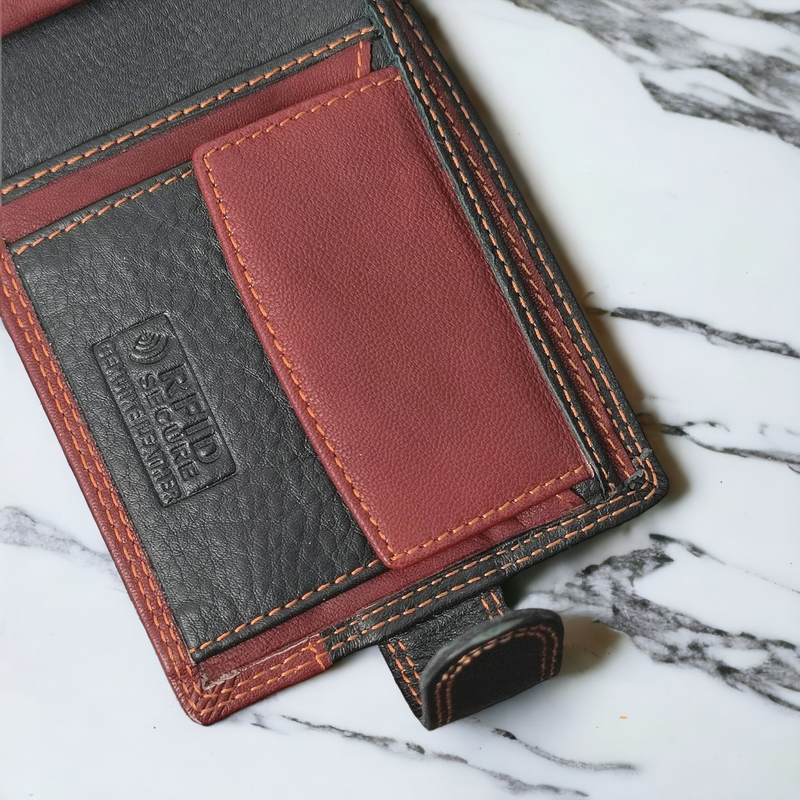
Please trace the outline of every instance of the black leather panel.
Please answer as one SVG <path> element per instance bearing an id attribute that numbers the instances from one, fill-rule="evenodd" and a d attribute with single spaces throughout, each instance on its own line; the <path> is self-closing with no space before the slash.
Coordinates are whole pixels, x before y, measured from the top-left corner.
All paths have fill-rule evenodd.
<path id="1" fill-rule="evenodd" d="M 419 684 L 421 673 L 442 647 L 485 621 L 503 616 L 509 610 L 505 603 L 501 590 L 497 588 L 466 599 L 450 608 L 411 628 L 403 634 L 387 640 L 379 646 L 397 685 L 415 716 L 421 718 L 423 710 Z"/>
<path id="2" fill-rule="evenodd" d="M 191 120 L 260 91 L 269 83 L 274 83 L 311 66 L 341 51 L 341 46 L 354 46 L 360 38 L 370 38 L 369 31 L 359 38 L 358 32 L 370 25 L 368 20 L 361 19 L 345 27 L 331 32 L 321 39 L 304 43 L 293 51 L 282 53 L 271 61 L 230 77 L 191 96 L 182 98 L 168 107 L 159 109 L 143 118 L 131 120 L 126 124 L 90 141 L 81 142 L 78 146 L 65 152 L 60 151 L 53 159 L 37 164 L 11 177 L 9 183 L 26 182 L 21 186 L 17 186 L 4 194 L 4 202 L 9 202 L 59 179 L 70 173 L 80 171 L 99 161 L 110 158 L 149 139 L 155 138 Z M 258 79 L 275 70 L 279 70 L 265 81 Z M 287 69 L 286 65 L 296 60 L 297 64 Z"/>
<path id="3" fill-rule="evenodd" d="M 140 186 L 156 188 L 22 251 L 14 259 L 54 350 L 127 507 L 189 646 L 195 648 L 263 614 L 266 618 L 224 638 L 225 646 L 273 625 L 383 570 L 380 566 L 359 570 L 375 557 L 310 446 L 275 377 L 238 296 L 192 174 L 164 183 L 190 169 L 187 165 Z M 198 457 L 194 473 L 181 476 L 182 453 L 159 460 L 151 439 L 170 435 L 169 425 L 149 408 L 146 389 L 158 389 L 181 423 L 195 422 L 195 455 L 218 459 L 211 466 Z M 313 590 L 355 570 L 359 572 L 319 593 Z M 223 644 L 211 644 L 195 654 L 198 659 L 218 651 Z M 15 244 L 14 251 L 41 238 L 41 232 Z M 146 387 L 148 370 L 156 376 Z M 310 592 L 305 601 L 291 602 Z"/>
<path id="4" fill-rule="evenodd" d="M 429 730 L 470 715 L 503 701 L 557 674 L 560 670 L 563 648 L 563 625 L 559 616 L 552 611 L 541 609 L 523 609 L 508 612 L 503 618 L 483 622 L 439 649 L 420 675 L 419 692 L 421 700 L 421 722 Z"/>
<path id="5" fill-rule="evenodd" d="M 85 0 L 71 8 L 3 39 L 2 79 L 3 109 L 3 176 L 11 176 L 129 122 L 145 116 L 241 72 L 262 64 L 355 21 L 364 11 L 360 0 L 176 0 Z"/>

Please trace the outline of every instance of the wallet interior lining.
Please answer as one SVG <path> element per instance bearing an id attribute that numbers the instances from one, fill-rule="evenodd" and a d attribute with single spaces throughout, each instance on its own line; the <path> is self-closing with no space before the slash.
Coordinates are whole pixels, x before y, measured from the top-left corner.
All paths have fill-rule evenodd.
<path id="1" fill-rule="evenodd" d="M 298 631 L 294 621 L 281 625 L 282 621 L 303 611 L 303 629 L 340 614 L 340 618 L 352 612 L 355 604 L 371 602 L 370 597 L 393 591 L 402 586 L 404 579 L 408 584 L 420 580 L 460 558 L 464 558 L 506 540 L 522 531 L 545 523 L 564 515 L 568 510 L 584 506 L 585 502 L 572 492 L 564 491 L 553 502 L 547 501 L 533 507 L 530 511 L 492 527 L 473 541 L 449 550 L 443 557 L 433 559 L 424 565 L 408 570 L 400 581 L 387 576 L 374 576 L 375 561 L 365 560 L 351 571 L 323 581 L 320 586 L 325 587 L 325 591 L 316 590 L 299 593 L 279 608 L 272 609 L 279 614 L 262 612 L 249 619 L 239 615 L 240 624 L 220 633 L 218 627 L 213 638 L 202 641 L 195 637 L 194 653 L 197 659 L 209 657 L 224 650 L 253 632 L 275 625 L 273 645 L 277 647 L 292 630 Z M 365 580 L 364 591 L 351 594 L 347 592 L 332 600 L 333 593 L 327 591 L 328 587 L 343 590 Z M 30 248 L 37 237 L 30 236 L 16 248 L 21 256 L 24 247 Z M 311 607 L 327 599 L 326 608 L 315 609 Z M 159 182 L 159 186 L 177 178 L 173 175 Z M 42 232 L 48 240 L 54 230 L 50 229 Z M 349 580 L 360 572 L 358 580 Z"/>
<path id="2" fill-rule="evenodd" d="M 404 568 L 594 476 L 507 302 L 396 69 L 389 68 L 237 131 L 197 150 L 194 167 L 239 291 L 285 391 L 326 469 L 380 558 L 391 568 Z"/>
<path id="3" fill-rule="evenodd" d="M 12 243 L 80 209 L 190 160 L 193 150 L 200 144 L 302 100 L 312 97 L 369 73 L 371 45 L 369 37 L 374 28 L 366 24 L 356 30 L 342 33 L 329 41 L 310 45 L 301 52 L 220 85 L 179 105 L 117 132 L 71 155 L 66 155 L 24 177 L 9 179 L 3 189 L 3 230 L 6 240 Z"/>

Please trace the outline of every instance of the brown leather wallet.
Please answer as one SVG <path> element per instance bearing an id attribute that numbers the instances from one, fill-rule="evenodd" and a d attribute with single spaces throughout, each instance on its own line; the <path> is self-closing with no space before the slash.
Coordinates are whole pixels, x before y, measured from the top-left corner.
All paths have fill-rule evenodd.
<path id="1" fill-rule="evenodd" d="M 378 643 L 409 706 L 427 727 L 436 727 L 524 690 L 558 672 L 564 629 L 550 610 L 508 610 L 498 586 L 514 573 L 644 511 L 666 493 L 667 482 L 535 223 L 480 120 L 408 3 L 378 0 L 271 2 L 172 0 L 156 4 L 164 25 L 146 25 L 155 0 L 78 3 L 4 37 L 4 206 L 0 309 L 179 700 L 192 718 L 207 725 L 272 692 L 310 677 L 357 649 Z M 88 40 L 95 62 L 111 65 L 101 74 L 87 67 L 80 45 Z M 72 76 L 67 87 L 40 80 L 44 74 Z"/>

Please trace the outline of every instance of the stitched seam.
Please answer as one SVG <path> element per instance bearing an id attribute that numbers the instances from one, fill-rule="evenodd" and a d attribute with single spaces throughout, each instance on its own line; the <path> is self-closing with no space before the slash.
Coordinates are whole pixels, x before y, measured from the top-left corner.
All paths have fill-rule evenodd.
<path id="1" fill-rule="evenodd" d="M 457 574 L 462 571 L 469 570 L 479 564 L 498 556 L 514 551 L 537 538 L 574 520 L 569 520 L 548 528 L 507 549 L 502 549 L 465 565 L 408 593 L 372 611 L 360 618 L 334 631 L 334 634 L 341 633 L 349 627 L 356 625 L 389 606 L 409 598 L 414 594 Z M 438 599 L 461 590 L 468 586 L 486 579 L 501 569 L 507 569 L 535 557 L 545 549 L 540 548 L 532 553 L 500 566 L 500 568 L 491 570 L 458 586 L 452 588 L 418 605 L 354 635 L 349 636 L 346 640 L 330 648 L 330 653 L 352 641 L 402 617 L 413 613 Z M 647 502 L 655 493 L 659 485 L 657 473 L 651 471 L 648 462 L 644 462 L 648 472 L 651 472 L 653 480 L 651 491 L 643 498 L 616 511 L 601 517 L 582 529 L 574 531 L 547 545 L 548 549 L 562 541 L 585 532 L 606 520 Z M 216 701 L 212 707 L 201 709 L 191 700 L 191 693 L 183 680 L 180 662 L 176 662 L 171 649 L 164 638 L 163 632 L 159 634 L 166 648 L 171 662 L 175 668 L 180 683 L 187 695 L 187 703 L 195 710 L 202 714 L 208 713 L 240 698 L 247 693 L 242 693 L 227 701 Z M 42 344 L 44 352 L 49 355 L 49 348 L 42 340 L 36 325 L 17 281 L 9 267 L 7 256 L 3 253 L 2 258 L 5 269 L 11 278 L 14 289 L 22 304 L 27 310 L 28 318 L 36 336 Z M 12 312 L 15 316 L 18 325 L 22 330 L 49 388 L 49 381 L 30 337 L 9 294 L 5 280 L 2 280 L 4 293 L 9 300 Z M 216 693 L 202 693 L 196 681 L 191 674 L 191 665 L 187 665 L 187 671 L 192 679 L 196 697 L 215 698 L 226 692 L 230 692 L 263 674 L 239 680 L 231 687 Z M 50 358 L 50 366 L 67 401 L 71 400 L 62 382 L 58 369 Z M 616 503 L 636 495 L 637 491 L 631 491 L 609 501 L 599 508 L 609 508 Z M 145 591 L 144 596 L 146 605 L 158 630 L 160 626 Z M 287 672 L 281 673 L 280 678 L 319 659 L 319 653 L 315 658 Z M 64 418 L 69 430 L 69 425 L 64 412 L 56 399 L 56 406 Z M 596 509 L 576 515 L 575 520 L 586 517 Z M 333 637 L 329 635 L 319 639 L 319 643 L 324 643 Z M 174 631 L 170 626 L 170 633 L 177 646 L 178 644 Z M 113 519 L 108 520 L 115 531 L 115 535 L 119 539 Z M 73 443 L 80 454 L 80 448 L 73 435 Z M 73 414 L 77 422 L 81 421 L 73 407 Z M 251 692 L 264 687 L 263 685 L 252 687 Z M 97 485 L 93 484 L 99 497 L 101 493 Z M 108 486 L 113 500 L 116 493 Z M 162 601 L 157 593 L 155 598 L 160 605 Z M 171 623 L 165 611 L 165 622 Z M 136 578 L 136 571 L 132 568 L 132 573 Z M 286 659 L 280 666 L 286 664 Z M 82 429 L 82 436 L 86 435 Z M 144 563 L 145 570 L 148 565 Z"/>
<path id="2" fill-rule="evenodd" d="M 240 679 L 232 686 L 213 693 L 204 693 L 193 672 L 193 664 L 178 659 L 164 633 L 164 627 L 179 654 L 183 646 L 179 639 L 169 612 L 156 586 L 151 569 L 97 452 L 89 433 L 55 362 L 48 343 L 43 339 L 33 313 L 4 249 L 2 259 L 4 270 L 10 280 L 14 296 L 10 293 L 8 281 L 0 271 L 0 284 L 14 316 L 67 430 L 73 447 L 103 509 L 112 531 L 129 566 L 131 574 L 167 653 L 189 706 L 199 714 L 206 714 L 231 701 L 215 702 L 213 706 L 201 709 L 195 699 L 214 699 L 254 680 L 268 672 L 284 666 L 301 652 L 309 649 L 316 657 L 286 670 L 268 682 L 247 690 L 255 691 L 319 660 L 323 656 L 316 649 L 316 644 L 308 646 L 259 674 Z M 133 547 L 134 557 L 130 554 L 115 518 L 98 481 L 98 477 L 109 494 L 117 516 L 125 531 L 125 537 Z M 91 466 L 70 422 L 68 408 L 95 468 Z M 41 358 L 34 342 L 29 333 L 31 329 L 46 359 Z M 57 383 L 63 406 L 50 380 L 48 369 Z M 18 300 L 27 317 L 27 325 L 13 298 Z M 164 624 L 159 621 L 159 616 L 150 599 L 154 597 Z M 190 684 L 183 679 L 184 667 Z"/>
<path id="3" fill-rule="evenodd" d="M 89 479 L 127 562 L 148 610 L 176 671 L 180 677 L 180 668 L 164 635 L 156 613 L 150 601 L 150 595 L 143 585 L 135 564 L 120 533 L 116 522 L 95 475 L 74 432 L 66 410 L 59 400 L 45 367 L 51 371 L 59 387 L 63 401 L 71 412 L 73 419 L 94 463 L 101 480 L 110 494 L 120 521 L 126 530 L 127 538 L 133 546 L 135 555 L 162 612 L 164 621 L 175 645 L 179 646 L 172 624 L 163 607 L 163 603 L 154 585 L 151 574 L 122 509 L 117 500 L 81 419 L 61 378 L 60 372 L 54 362 L 47 345 L 42 338 L 30 308 L 4 251 L 2 257 L 4 269 L 10 279 L 16 297 L 28 316 L 28 325 L 24 321 L 9 291 L 6 279 L 2 279 L 3 292 L 8 300 L 17 323 L 22 331 L 58 411 L 70 436 L 72 444 Z M 40 358 L 36 347 L 28 331 L 29 325 L 47 358 L 47 364 Z"/>
<path id="4" fill-rule="evenodd" d="M 503 227 L 507 241 L 517 258 L 517 262 L 524 272 L 528 283 L 534 292 L 542 314 L 551 324 L 551 331 L 556 335 L 557 343 L 568 362 L 579 385 L 579 390 L 587 403 L 595 412 L 595 420 L 609 441 L 611 435 L 601 417 L 594 398 L 589 393 L 585 384 L 571 355 L 570 349 L 551 314 L 521 250 L 519 244 L 495 199 L 495 194 L 483 174 L 479 165 L 471 155 L 469 147 L 458 129 L 443 100 L 430 79 L 426 76 L 426 82 L 442 111 L 450 123 L 453 133 L 461 145 L 465 157 L 473 167 L 473 173 L 483 187 L 486 198 L 495 211 L 494 218 Z M 412 29 L 450 87 L 459 106 L 468 118 L 468 114 L 457 96 L 454 88 L 442 72 L 429 49 L 414 26 L 411 17 L 403 10 L 404 15 L 411 25 Z M 610 451 L 624 474 L 626 470 L 626 464 L 613 446 Z M 579 425 L 596 457 L 598 453 L 592 446 L 582 421 L 578 418 Z M 611 483 L 611 478 L 600 462 L 598 466 L 606 479 Z"/>
<path id="5" fill-rule="evenodd" d="M 406 672 L 403 664 L 397 656 L 397 652 L 391 642 L 387 642 L 387 646 L 391 653 L 403 681 L 404 681 L 417 704 L 421 706 L 422 702 L 417 691 L 413 685 Z M 405 652 L 405 647 L 402 648 Z"/>
<path id="6" fill-rule="evenodd" d="M 315 594 L 324 591 L 332 586 L 336 585 L 355 575 L 380 563 L 380 559 L 374 559 L 366 565 L 358 567 L 350 572 L 342 574 L 333 580 L 325 583 L 315 589 L 311 590 L 283 605 L 275 608 L 266 613 L 260 614 L 249 621 L 241 624 L 198 646 L 189 650 L 190 654 L 205 649 L 209 646 L 222 641 L 232 634 L 238 633 L 246 628 L 257 624 L 266 618 L 272 617 L 281 611 L 291 608 L 298 603 L 306 600 Z"/>
<path id="7" fill-rule="evenodd" d="M 602 465 L 602 459 L 598 453 L 573 403 L 559 370 L 523 296 L 509 264 L 502 252 L 489 224 L 467 179 L 458 157 L 447 138 L 435 110 L 431 105 L 424 93 L 413 66 L 401 44 L 384 8 L 377 0 L 373 0 L 375 6 L 381 13 L 398 50 L 408 69 L 411 78 L 417 87 L 420 98 L 428 109 L 433 122 L 436 126 L 464 187 L 470 198 L 483 228 L 492 244 L 495 255 L 502 264 L 524 314 L 548 360 L 573 417 L 584 434 L 585 442 L 594 455 L 598 467 L 610 484 L 610 477 Z"/>
<path id="8" fill-rule="evenodd" d="M 634 432 L 617 396 L 606 377 L 578 321 L 574 311 L 560 287 L 538 244 L 522 211 L 519 207 L 509 189 L 496 162 L 489 152 L 488 148 L 478 128 L 472 120 L 457 91 L 417 29 L 413 20 L 404 10 L 404 15 L 413 31 L 430 57 L 434 65 L 451 91 L 466 120 L 472 129 L 504 190 L 540 260 L 545 269 L 579 336 L 586 352 L 591 358 L 596 370 L 601 377 L 612 397 L 614 403 L 627 428 L 631 443 L 636 447 L 640 456 L 643 454 L 643 449 Z M 613 415 L 594 376 L 589 372 L 590 377 L 611 420 L 623 441 L 627 444 L 627 435 L 620 427 Z M 391 24 L 384 14 L 384 18 L 391 29 Z"/>
<path id="9" fill-rule="evenodd" d="M 194 172 L 191 168 L 182 173 L 174 175 L 167 179 L 153 184 L 148 187 L 140 189 L 131 195 L 126 195 L 82 217 L 63 227 L 55 229 L 48 234 L 44 235 L 29 243 L 21 246 L 12 251 L 15 255 L 19 255 L 45 241 L 52 240 L 63 233 L 67 233 L 91 220 L 123 205 L 129 201 L 137 199 L 145 194 L 149 194 L 180 179 L 185 179 Z"/>
<path id="10" fill-rule="evenodd" d="M 329 648 L 330 653 L 371 632 L 411 614 L 449 595 L 453 594 L 503 571 L 529 560 L 569 539 L 589 531 L 606 521 L 622 514 L 647 502 L 656 492 L 659 485 L 657 474 L 649 468 L 649 463 L 645 462 L 648 471 L 652 477 L 651 490 L 642 498 L 614 511 L 599 517 L 588 525 L 569 533 L 526 555 L 491 569 L 481 575 L 473 577 L 418 604 L 354 634 Z M 358 625 L 374 615 L 397 603 L 405 601 L 414 595 L 462 572 L 473 569 L 477 565 L 489 561 L 499 556 L 510 553 L 552 531 L 563 527 L 570 523 L 635 496 L 640 490 L 634 490 L 620 495 L 597 507 L 545 529 L 508 548 L 493 552 L 447 573 L 394 599 L 337 629 L 321 640 L 325 642 L 350 628 Z"/>
<path id="11" fill-rule="evenodd" d="M 357 59 L 357 69 L 356 76 L 359 80 L 362 76 L 362 66 L 363 44 L 363 40 L 358 42 Z"/>
<path id="12" fill-rule="evenodd" d="M 256 139 L 303 117 L 331 107 L 337 102 L 361 96 L 370 89 L 388 85 L 401 81 L 403 77 L 399 75 L 362 86 L 306 109 L 238 139 L 229 141 L 213 148 L 203 155 L 203 159 L 213 193 L 225 226 L 231 246 L 267 329 L 295 388 L 325 445 L 331 454 L 336 465 L 377 533 L 394 561 L 428 547 L 520 502 L 524 499 L 532 496 L 551 485 L 583 470 L 583 466 L 575 468 L 558 477 L 530 489 L 515 498 L 485 512 L 423 543 L 399 552 L 395 551 L 347 471 L 311 405 L 277 335 L 234 234 L 228 210 L 224 203 L 209 159 L 214 154 Z"/>
<path id="13" fill-rule="evenodd" d="M 376 559 L 317 587 L 290 601 L 267 612 L 258 615 L 251 620 L 221 634 L 213 639 L 207 641 L 189 650 L 190 655 L 223 640 L 232 634 L 240 632 L 246 628 L 259 623 L 264 619 L 275 615 L 281 611 L 289 609 L 298 603 L 306 600 L 313 595 L 340 583 L 380 563 L 380 559 Z M 93 218 L 100 217 L 108 211 L 119 207 L 128 201 L 137 199 L 162 187 L 168 186 L 179 179 L 183 179 L 192 174 L 193 170 L 189 170 L 139 190 L 131 195 L 125 196 L 75 221 L 15 250 L 14 254 L 18 255 L 29 249 L 54 238 L 62 233 L 66 233 L 84 224 Z"/>
<path id="14" fill-rule="evenodd" d="M 331 51 L 350 41 L 373 31 L 373 27 L 369 26 L 292 60 L 256 77 L 176 112 L 155 121 L 115 139 L 93 148 L 49 168 L 35 173 L 29 177 L 2 189 L 2 197 L 17 188 L 21 188 L 49 174 L 56 173 L 64 167 L 70 165 L 116 146 L 156 128 L 163 124 L 205 108 L 258 83 L 269 79 L 279 73 L 298 65 L 311 58 L 316 57 L 327 50 Z M 359 43 L 358 60 L 358 77 L 360 77 L 363 40 Z"/>
<path id="15" fill-rule="evenodd" d="M 486 612 L 487 618 L 490 620 L 494 618 L 491 612 L 491 610 L 485 598 L 481 595 L 480 601 Z"/>
<path id="16" fill-rule="evenodd" d="M 545 268 L 554 284 L 556 291 L 570 316 L 575 327 L 580 337 L 585 349 L 592 359 L 595 366 L 602 378 L 622 418 L 626 425 L 632 441 L 642 456 L 643 448 L 637 440 L 624 411 L 614 391 L 603 372 L 596 358 L 590 345 L 586 339 L 582 329 L 576 318 L 574 316 L 574 312 L 556 282 L 553 274 L 543 256 L 530 229 L 527 225 L 524 217 L 510 193 L 496 164 L 487 151 L 487 155 L 495 171 L 507 194 L 508 198 L 516 210 L 517 214 L 522 222 L 530 239 L 536 250 L 542 264 Z M 562 541 L 585 532 L 593 528 L 604 521 L 614 516 L 618 515 L 638 506 L 647 501 L 654 495 L 659 485 L 657 473 L 652 472 L 652 489 L 646 496 L 638 501 L 607 515 L 600 517 L 593 523 L 579 530 L 574 531 L 547 545 L 547 548 L 553 547 Z M 39 364 L 39 368 L 49 386 L 49 382 L 37 354 L 34 346 L 28 335 L 24 324 L 19 318 L 18 313 L 12 300 L 11 305 L 12 311 L 17 318 L 17 323 L 25 332 L 25 337 L 30 347 L 35 359 Z M 590 375 L 604 405 L 615 427 L 623 438 L 623 440 L 627 440 L 625 432 L 621 430 L 616 420 L 607 405 L 599 386 L 593 376 Z M 455 587 L 440 595 L 412 609 L 405 610 L 404 614 L 412 613 L 422 607 L 447 594 L 453 593 L 474 582 L 476 579 L 472 579 L 465 584 Z M 403 615 L 399 615 L 389 619 L 382 623 L 367 630 L 350 637 L 345 641 L 331 648 L 331 652 L 337 648 L 362 635 L 365 635 L 374 629 L 397 619 Z M 510 553 L 519 547 L 529 543 L 535 538 L 537 538 L 567 523 L 566 521 L 560 525 L 551 527 L 546 529 L 532 537 L 527 539 L 511 548 Z M 501 566 L 501 569 L 506 569 L 530 559 L 543 552 L 543 547 L 534 552 L 515 561 L 513 561 Z M 460 568 L 456 572 L 473 568 L 478 563 L 491 559 L 497 555 L 501 555 L 510 551 L 506 550 L 501 550 L 484 558 Z M 607 508 L 616 503 L 635 495 L 637 491 L 633 491 L 619 496 L 603 505 Z M 404 595 L 403 598 L 399 598 L 388 603 L 384 606 L 371 612 L 361 619 L 365 619 L 369 616 L 376 613 L 386 607 L 409 597 L 410 595 Z M 4 263 L 6 270 L 12 276 L 12 280 L 15 289 L 23 305 L 27 306 L 23 297 L 19 292 L 18 284 L 9 270 L 7 264 Z M 180 677 L 181 674 L 180 666 L 175 662 L 172 652 L 167 645 L 168 654 Z M 235 686 L 222 691 L 231 691 L 239 685 L 242 685 L 258 676 L 237 682 Z M 485 151 L 486 151 L 486 146 L 474 125 L 470 119 L 470 124 L 475 131 Z M 496 569 L 488 572 L 481 576 L 476 580 L 482 580 L 499 571 Z M 442 578 L 418 588 L 414 591 L 420 591 L 436 583 L 441 582 Z M 69 424 L 56 398 L 56 405 L 60 413 L 64 416 L 67 427 L 69 430 Z M 34 324 L 29 311 L 28 316 L 34 326 L 34 331 L 37 337 L 41 341 L 39 333 Z M 578 515 L 575 519 L 583 518 L 597 509 L 592 509 L 591 511 Z M 63 391 L 63 384 L 61 384 L 60 374 L 56 371 L 54 373 Z M 81 451 L 73 437 L 74 442 L 77 450 L 81 456 L 81 460 L 83 460 Z M 10 300 L 9 294 L 4 282 L 3 290 L 6 295 Z M 207 694 L 201 696 L 208 697 L 216 697 L 219 693 L 215 694 Z M 205 713 L 212 710 L 212 708 L 202 709 L 201 713 Z M 199 694 L 199 688 L 195 680 L 194 685 L 195 689 Z M 469 120 L 467 112 L 462 105 L 462 110 Z M 323 642 L 331 638 L 329 636 L 319 640 Z M 154 618 L 154 622 L 157 628 L 159 627 L 157 619 Z M 434 61 L 437 68 L 441 73 L 441 67 Z M 359 620 L 354 621 L 349 624 L 354 625 L 358 624 Z M 196 706 L 189 699 L 189 703 L 194 709 Z M 146 600 L 148 609 L 152 612 L 152 608 Z M 161 602 L 160 596 L 156 595 L 159 605 Z M 300 667 L 313 663 L 313 659 Z M 444 577 L 452 577 L 453 573 L 449 573 Z M 188 692 L 185 685 L 181 679 L 184 690 Z M 335 632 L 339 632 L 345 630 L 347 626 Z M 43 348 L 47 354 L 48 349 L 43 345 Z M 116 500 L 112 489 L 112 499 Z M 110 520 L 113 529 L 115 529 L 114 523 Z M 132 573 L 136 576 L 135 570 L 132 568 Z M 174 639 L 174 632 L 171 630 L 170 632 Z M 218 703 L 217 707 L 227 703 Z M 237 695 L 235 700 L 244 695 Z M 96 487 L 98 494 L 100 494 L 100 489 Z M 445 75 L 443 75 L 446 81 L 450 84 Z M 3 260 L 6 261 L 6 257 L 3 253 Z M 186 177 L 187 173 L 178 177 Z M 78 223 L 86 222 L 86 218 Z M 650 473 L 649 465 L 645 465 Z M 160 633 L 163 642 L 163 633 Z M 254 689 L 263 687 L 253 687 L 252 692 Z M 69 400 L 68 395 L 64 396 Z M 225 702 L 233 702 L 231 700 Z M 98 214 L 93 214 L 92 217 Z M 40 243 L 37 240 L 36 244 Z M 132 197 L 127 199 L 133 199 Z"/>
<path id="17" fill-rule="evenodd" d="M 542 646 L 540 670 L 544 680 L 546 661 L 554 659 L 557 642 L 555 633 L 550 629 L 540 625 L 522 629 L 497 636 L 481 646 L 464 655 L 441 676 L 436 687 L 438 716 L 440 726 L 442 722 L 440 697 L 442 688 L 447 684 L 447 719 L 445 724 L 449 724 L 453 719 L 452 695 L 455 679 L 464 669 L 483 655 L 499 645 L 503 645 L 515 639 L 532 637 L 538 639 Z M 544 634 L 548 635 L 553 645 L 553 650 L 548 653 Z"/>
<path id="18" fill-rule="evenodd" d="M 506 613 L 503 607 L 503 604 L 498 597 L 496 593 L 492 590 L 490 594 L 495 603 L 498 616 L 502 616 Z"/>
<path id="19" fill-rule="evenodd" d="M 517 205 L 496 163 L 489 153 L 485 143 L 457 95 L 457 101 L 479 140 L 496 174 L 535 248 L 541 262 L 553 282 L 556 291 L 580 337 L 584 347 L 609 390 L 617 410 L 626 424 L 632 441 L 641 456 L 643 452 L 617 396 L 603 372 L 584 333 L 542 253 L 521 210 Z M 414 594 L 440 582 L 462 571 L 471 569 L 477 564 L 515 550 L 539 537 L 575 520 L 583 518 L 603 508 L 608 508 L 637 494 L 636 490 L 618 496 L 599 506 L 540 532 L 507 550 L 503 549 L 464 566 L 387 603 L 343 627 L 334 630 L 333 634 L 323 638 L 323 642 L 392 605 L 407 599 Z M 414 612 L 442 597 L 460 590 L 475 582 L 483 580 L 498 572 L 498 569 L 493 569 L 418 605 L 354 635 L 330 648 L 331 652 L 374 630 Z M 648 501 L 657 492 L 659 485 L 658 477 L 646 461 L 643 465 L 652 478 L 651 491 L 641 499 L 611 513 L 600 517 L 592 523 L 578 530 L 574 531 L 547 545 L 548 549 L 567 539 L 589 531 L 603 522 L 639 506 Z M 627 438 L 614 417 L 594 377 L 590 372 L 590 377 L 613 424 L 622 438 L 623 442 L 627 442 Z M 499 569 L 507 569 L 531 559 L 543 552 L 545 548 L 541 548 L 528 555 L 503 565 Z M 435 65 L 455 95 L 455 89 L 434 58 Z M 417 36 L 422 39 L 410 19 L 409 20 Z M 433 55 L 426 46 L 429 55 Z"/>

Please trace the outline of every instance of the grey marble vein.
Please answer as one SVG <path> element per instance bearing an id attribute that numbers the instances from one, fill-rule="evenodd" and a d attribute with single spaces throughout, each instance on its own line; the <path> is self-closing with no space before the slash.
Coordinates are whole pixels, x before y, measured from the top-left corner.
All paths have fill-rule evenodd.
<path id="1" fill-rule="evenodd" d="M 490 777 L 511 794 L 543 794 L 566 798 L 582 798 L 590 796 L 581 791 L 547 784 L 532 784 L 508 774 L 482 767 L 457 754 L 433 750 L 412 742 L 400 740 L 392 737 L 368 734 L 327 724 L 320 724 L 281 714 L 279 718 L 309 730 L 349 740 L 359 741 L 396 755 L 459 764 L 481 773 Z M 266 730 L 274 730 L 267 718 L 260 714 L 253 714 L 250 725 Z"/>
<path id="2" fill-rule="evenodd" d="M 712 558 L 707 552 L 688 542 L 652 533 L 650 546 L 626 554 L 610 557 L 600 564 L 592 565 L 562 582 L 551 591 L 530 593 L 524 604 L 592 615 L 599 622 L 630 637 L 635 646 L 654 661 L 698 670 L 736 689 L 748 689 L 776 704 L 800 712 L 800 649 L 797 643 L 761 637 L 747 630 L 726 630 L 705 624 L 691 616 L 637 595 L 635 582 L 657 570 L 667 568 L 682 553 L 698 559 Z M 724 654 L 756 655 L 757 662 L 753 666 L 737 668 L 726 662 Z"/>
<path id="3" fill-rule="evenodd" d="M 663 109 L 681 114 L 710 119 L 765 132 L 800 147 L 800 13 L 795 9 L 763 11 L 742 0 L 539 0 L 509 0 L 519 6 L 534 9 L 586 31 L 635 69 L 643 86 Z"/>
<path id="4" fill-rule="evenodd" d="M 793 358 L 800 359 L 800 352 L 786 343 L 767 339 L 756 338 L 735 332 L 719 329 L 697 320 L 675 316 L 665 312 L 628 308 L 616 308 L 610 311 L 596 307 L 588 307 L 587 312 L 597 315 L 608 314 L 612 317 L 645 323 L 657 327 L 676 328 L 701 335 L 712 345 L 743 347 Z"/>
<path id="5" fill-rule="evenodd" d="M 668 424 L 656 422 L 650 415 L 643 414 L 638 417 L 642 426 L 657 425 L 660 432 L 666 435 L 681 437 L 707 450 L 723 454 L 736 456 L 744 458 L 753 458 L 786 464 L 796 472 L 800 467 L 800 453 L 794 453 L 776 450 L 764 450 L 714 444 L 704 441 L 690 433 L 690 429 L 696 426 L 705 426 L 713 428 L 725 427 L 719 423 L 711 422 L 685 422 L 681 424 Z"/>
<path id="6" fill-rule="evenodd" d="M 99 570 L 118 579 L 118 574 L 109 553 L 95 551 L 68 535 L 48 525 L 37 521 L 17 508 L 11 507 L 0 508 L 0 544 L 42 550 L 61 555 L 83 566 Z"/>
<path id="7" fill-rule="evenodd" d="M 600 772 L 610 771 L 615 772 L 635 772 L 637 769 L 635 765 L 623 762 L 588 762 L 560 757 L 542 748 L 524 741 L 509 731 L 499 728 L 495 728 L 491 730 L 492 735 L 511 740 L 529 752 L 553 763 L 570 768 L 587 771 Z"/>

